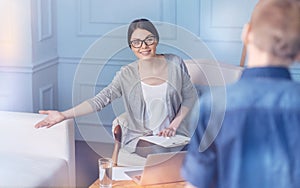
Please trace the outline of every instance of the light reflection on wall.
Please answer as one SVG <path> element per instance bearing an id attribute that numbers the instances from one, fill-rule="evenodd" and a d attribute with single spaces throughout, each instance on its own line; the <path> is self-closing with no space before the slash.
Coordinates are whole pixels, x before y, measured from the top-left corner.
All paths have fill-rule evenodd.
<path id="1" fill-rule="evenodd" d="M 0 110 L 16 110 L 20 111 L 31 110 L 32 101 L 31 71 L 32 41 L 31 30 L 32 32 L 31 23 L 31 0 L 0 0 L 0 51 Z"/>
<path id="2" fill-rule="evenodd" d="M 28 62 L 27 58 L 31 56 L 31 48 L 31 37 L 30 32 L 31 34 L 30 27 L 31 27 L 30 22 L 30 1 L 24 0 L 21 1 L 17 0 L 0 0 L 0 21 L 1 25 L 0 34 L 0 65 L 9 66 L 16 66 L 24 64 L 24 60 Z"/>

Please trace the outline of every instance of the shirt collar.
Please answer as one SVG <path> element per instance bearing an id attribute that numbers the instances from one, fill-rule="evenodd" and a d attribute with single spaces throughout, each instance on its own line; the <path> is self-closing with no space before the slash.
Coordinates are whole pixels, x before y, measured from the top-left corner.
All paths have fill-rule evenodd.
<path id="1" fill-rule="evenodd" d="M 289 71 L 288 68 L 282 67 L 256 67 L 254 68 L 248 68 L 244 69 L 243 74 L 242 72 L 241 78 L 261 77 L 268 78 L 273 78 L 290 79 L 291 81 L 291 76 Z"/>

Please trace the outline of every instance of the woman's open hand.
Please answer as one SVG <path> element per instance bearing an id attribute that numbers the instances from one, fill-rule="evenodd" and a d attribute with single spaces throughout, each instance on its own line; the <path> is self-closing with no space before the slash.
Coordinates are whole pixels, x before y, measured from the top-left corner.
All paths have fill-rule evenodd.
<path id="1" fill-rule="evenodd" d="M 60 112 L 58 111 L 46 110 L 48 111 L 43 110 L 39 111 L 40 114 L 44 114 L 48 115 L 45 119 L 39 122 L 35 125 L 35 128 L 39 128 L 44 127 L 49 128 L 58 123 L 66 119 L 64 115 Z"/>

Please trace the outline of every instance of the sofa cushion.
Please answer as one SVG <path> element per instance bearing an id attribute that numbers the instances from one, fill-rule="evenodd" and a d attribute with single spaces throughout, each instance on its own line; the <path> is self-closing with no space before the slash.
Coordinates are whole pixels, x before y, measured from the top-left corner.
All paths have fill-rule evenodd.
<path id="1" fill-rule="evenodd" d="M 0 187 L 62 187 L 67 187 L 69 182 L 68 175 L 68 167 L 66 162 L 64 159 L 32 156 L 33 155 L 22 155 L 10 153 L 0 153 Z"/>

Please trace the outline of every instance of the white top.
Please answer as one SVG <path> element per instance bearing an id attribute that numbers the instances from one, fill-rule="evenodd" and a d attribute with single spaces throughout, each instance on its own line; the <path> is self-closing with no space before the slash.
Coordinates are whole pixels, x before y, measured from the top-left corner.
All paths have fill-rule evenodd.
<path id="1" fill-rule="evenodd" d="M 145 100 L 147 111 L 147 115 L 148 117 L 146 123 L 146 128 L 152 130 L 154 135 L 158 133 L 160 131 L 169 126 L 170 122 L 168 117 L 166 99 L 166 93 L 168 84 L 165 82 L 159 85 L 150 85 L 143 82 L 141 82 L 144 100 Z"/>

